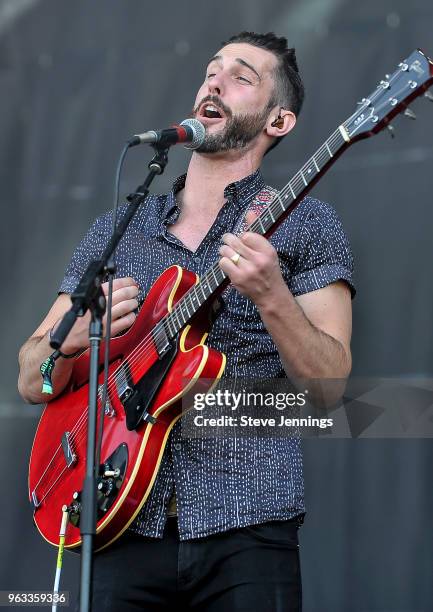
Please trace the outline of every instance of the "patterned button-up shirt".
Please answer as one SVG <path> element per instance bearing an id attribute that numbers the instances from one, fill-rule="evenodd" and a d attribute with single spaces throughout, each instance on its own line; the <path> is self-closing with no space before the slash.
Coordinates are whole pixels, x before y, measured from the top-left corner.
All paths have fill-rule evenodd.
<path id="1" fill-rule="evenodd" d="M 304 499 L 301 450 L 299 437 L 227 436 L 196 438 L 182 436 L 179 421 L 171 432 L 155 483 L 147 500 L 130 528 L 137 533 L 152 537 L 162 537 L 170 498 L 176 493 L 180 540 L 198 538 L 233 528 L 274 520 L 289 519 L 304 512 Z M 139 283 L 142 300 L 158 276 L 170 265 L 177 264 L 201 275 L 215 263 L 223 234 L 241 227 L 246 211 L 256 203 L 256 195 L 273 191 L 266 187 L 260 171 L 225 187 L 224 194 L 226 201 L 208 232 L 194 253 L 168 231 L 180 214 L 175 194 L 184 187 L 185 176 L 179 177 L 168 195 L 150 195 L 134 217 L 116 252 L 117 277 L 131 276 Z M 340 279 L 346 280 L 354 296 L 352 253 L 340 221 L 334 209 L 320 201 L 307 196 L 279 227 L 270 239 L 278 254 L 283 277 L 294 296 L 316 290 Z M 209 334 L 207 344 L 227 355 L 225 376 L 252 380 L 286 377 L 274 343 L 264 326 L 258 311 L 253 302 L 233 288 L 224 292 L 224 306 Z M 74 253 L 59 290 L 68 294 L 74 290 L 89 261 L 99 256 L 111 235 L 111 211 L 97 219 Z"/>

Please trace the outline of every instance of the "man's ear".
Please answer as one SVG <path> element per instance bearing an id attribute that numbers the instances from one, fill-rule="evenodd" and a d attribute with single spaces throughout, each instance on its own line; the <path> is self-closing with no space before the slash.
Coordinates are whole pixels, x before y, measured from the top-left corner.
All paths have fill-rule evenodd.
<path id="1" fill-rule="evenodd" d="M 296 123 L 296 117 L 293 112 L 287 110 L 280 107 L 276 107 L 274 111 L 269 118 L 265 129 L 267 134 L 272 137 L 281 137 L 285 135 L 293 129 Z"/>

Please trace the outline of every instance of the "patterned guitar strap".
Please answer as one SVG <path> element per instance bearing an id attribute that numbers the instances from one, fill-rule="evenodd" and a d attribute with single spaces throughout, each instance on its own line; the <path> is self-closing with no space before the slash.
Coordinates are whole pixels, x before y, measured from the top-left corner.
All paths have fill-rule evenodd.
<path id="1" fill-rule="evenodd" d="M 278 190 L 269 187 L 265 187 L 257 194 L 249 206 L 247 212 L 252 210 L 257 216 L 262 213 L 269 204 L 273 199 L 278 192 Z M 244 233 L 247 229 L 248 225 L 245 218 L 246 216 L 246 212 L 238 221 L 235 226 L 233 233 L 238 235 Z"/>

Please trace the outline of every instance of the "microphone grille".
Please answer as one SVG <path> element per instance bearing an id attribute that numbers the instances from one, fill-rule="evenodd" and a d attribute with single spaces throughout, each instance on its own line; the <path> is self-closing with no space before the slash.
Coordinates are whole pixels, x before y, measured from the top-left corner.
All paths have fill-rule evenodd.
<path id="1" fill-rule="evenodd" d="M 193 133 L 193 140 L 189 142 L 184 144 L 184 147 L 188 149 L 195 149 L 199 148 L 204 141 L 206 133 L 204 125 L 196 119 L 190 118 L 181 122 L 180 125 L 189 127 Z"/>

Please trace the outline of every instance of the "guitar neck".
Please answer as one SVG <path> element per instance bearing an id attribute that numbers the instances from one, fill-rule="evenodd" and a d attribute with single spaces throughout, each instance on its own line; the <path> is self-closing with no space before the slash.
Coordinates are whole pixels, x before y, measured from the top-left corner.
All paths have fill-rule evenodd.
<path id="1" fill-rule="evenodd" d="M 266 237 L 271 235 L 282 221 L 295 209 L 315 183 L 326 171 L 349 144 L 349 138 L 343 124 L 332 134 L 284 187 L 274 197 L 248 229 Z M 216 262 L 201 278 L 197 285 L 191 288 L 179 301 L 170 313 L 164 319 L 165 335 L 170 339 L 175 338 L 178 333 L 208 300 L 213 299 L 225 288 L 229 281 L 226 275 Z"/>

